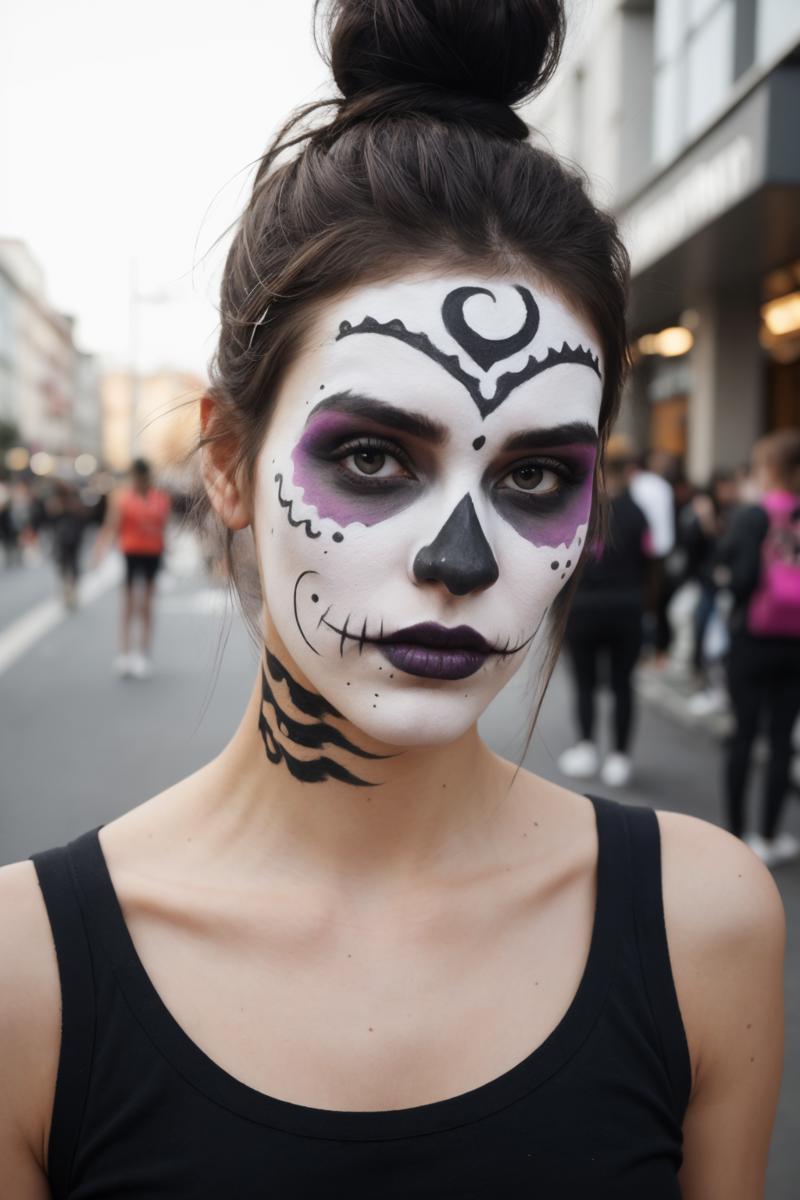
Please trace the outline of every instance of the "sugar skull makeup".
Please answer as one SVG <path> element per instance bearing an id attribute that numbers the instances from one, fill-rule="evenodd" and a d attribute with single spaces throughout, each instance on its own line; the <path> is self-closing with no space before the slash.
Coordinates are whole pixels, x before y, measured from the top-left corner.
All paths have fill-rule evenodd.
<path id="1" fill-rule="evenodd" d="M 602 366 L 594 332 L 555 295 L 525 281 L 422 276 L 356 290 L 336 300 L 323 313 L 281 386 L 255 477 L 255 532 L 267 608 L 278 634 L 302 673 L 336 711 L 372 736 L 394 745 L 430 744 L 455 738 L 472 724 L 520 665 L 546 626 L 546 614 L 581 556 L 588 526 L 602 386 Z"/>

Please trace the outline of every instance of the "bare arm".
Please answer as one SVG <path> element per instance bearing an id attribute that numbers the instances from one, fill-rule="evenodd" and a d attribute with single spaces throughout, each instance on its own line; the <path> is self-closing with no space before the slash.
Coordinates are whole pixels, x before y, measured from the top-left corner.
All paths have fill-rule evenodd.
<path id="1" fill-rule="evenodd" d="M 665 913 L 679 1001 L 684 998 L 695 1036 L 695 1080 L 684 1124 L 684 1160 L 680 1175 L 683 1200 L 763 1200 L 767 1162 L 781 1082 L 784 1037 L 783 976 L 785 918 L 782 900 L 771 874 L 743 842 L 709 823 L 679 814 L 659 813 L 663 844 Z"/>
<path id="2" fill-rule="evenodd" d="M 105 520 L 98 533 L 93 546 L 89 565 L 94 569 L 104 559 L 109 549 L 118 537 L 121 517 L 118 492 L 112 492 L 109 497 Z"/>
<path id="3" fill-rule="evenodd" d="M 51 1194 L 46 1175 L 46 1150 L 60 1043 L 60 992 L 57 963 L 47 916 L 32 862 L 21 862 L 0 868 L 0 1196 L 23 1200 L 50 1200 Z"/>

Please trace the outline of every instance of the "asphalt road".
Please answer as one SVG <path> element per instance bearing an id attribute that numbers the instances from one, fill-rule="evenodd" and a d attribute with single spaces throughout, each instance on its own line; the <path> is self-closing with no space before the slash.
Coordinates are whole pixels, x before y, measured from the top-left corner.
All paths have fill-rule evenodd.
<path id="1" fill-rule="evenodd" d="M 147 681 L 118 680 L 112 670 L 118 612 L 119 564 L 111 559 L 87 583 L 88 602 L 73 614 L 65 614 L 56 599 L 53 573 L 47 562 L 0 571 L 0 864 L 22 858 L 110 820 L 202 765 L 220 751 L 238 724 L 256 670 L 257 652 L 221 589 L 204 578 L 190 542 L 177 543 L 167 572 L 161 577 L 156 636 L 156 674 Z M 720 824 L 718 745 L 710 734 L 672 720 L 647 705 L 640 706 L 635 752 L 637 771 L 630 787 L 613 794 L 625 802 L 683 811 Z M 787 1053 L 780 1109 L 771 1151 L 767 1200 L 797 1200 L 800 1159 L 796 1133 L 800 1095 L 800 862 L 779 867 L 775 873 L 787 912 L 789 928 L 786 981 L 787 1013 Z M 538 774 L 575 786 L 559 777 L 555 759 L 573 739 L 568 682 L 560 669 L 552 683 L 524 763 Z M 531 680 L 521 672 L 482 719 L 483 736 L 500 752 L 517 759 L 524 747 L 532 704 Z M 800 836 L 800 805 L 792 800 L 784 826 Z"/>

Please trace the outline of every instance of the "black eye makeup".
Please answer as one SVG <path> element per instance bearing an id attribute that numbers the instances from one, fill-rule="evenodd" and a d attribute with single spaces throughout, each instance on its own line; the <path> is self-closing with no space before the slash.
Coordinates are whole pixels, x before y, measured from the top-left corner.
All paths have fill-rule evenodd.
<path id="1" fill-rule="evenodd" d="M 586 470 L 571 462 L 547 456 L 536 456 L 517 463 L 505 471 L 495 486 L 496 491 L 508 493 L 513 497 L 518 497 L 523 503 L 530 502 L 540 505 L 544 502 L 546 507 L 560 503 L 565 493 L 582 484 L 586 476 Z"/>
<path id="2" fill-rule="evenodd" d="M 343 480 L 351 481 L 357 486 L 389 486 L 402 480 L 414 480 L 416 476 L 406 451 L 390 439 L 373 435 L 362 435 L 350 438 L 323 456 L 336 464 Z"/>

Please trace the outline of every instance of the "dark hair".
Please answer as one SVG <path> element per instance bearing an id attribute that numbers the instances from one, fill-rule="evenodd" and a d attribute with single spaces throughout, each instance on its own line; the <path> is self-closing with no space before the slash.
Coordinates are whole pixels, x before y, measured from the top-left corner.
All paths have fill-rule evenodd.
<path id="1" fill-rule="evenodd" d="M 145 459 L 140 457 L 133 460 L 130 468 L 131 474 L 142 477 L 151 476 L 151 468 L 149 462 Z"/>
<path id="2" fill-rule="evenodd" d="M 328 60 L 343 96 L 306 107 L 290 117 L 264 155 L 228 255 L 221 290 L 221 334 L 210 372 L 214 414 L 202 442 L 223 445 L 246 496 L 251 495 L 254 468 L 270 414 L 270 401 L 290 360 L 297 353 L 320 303 L 351 286 L 408 273 L 408 265 L 539 274 L 575 305 L 596 331 L 603 351 L 603 392 L 600 416 L 601 448 L 616 415 L 627 358 L 625 319 L 628 261 L 612 217 L 594 207 L 581 172 L 525 139 L 530 130 L 510 106 L 538 92 L 556 67 L 564 36 L 563 4 L 554 0 L 332 0 L 323 6 L 316 0 L 315 13 L 328 45 Z M 554 605 L 553 650 L 544 686 L 557 656 L 576 575 Z M 225 560 L 235 582 L 235 536 L 225 532 Z M 333 105 L 328 123 L 314 126 L 311 114 Z M 597 536 L 601 512 L 594 502 L 588 540 Z"/>
<path id="3" fill-rule="evenodd" d="M 752 455 L 755 464 L 767 470 L 778 487 L 800 494 L 800 431 L 792 429 L 784 429 L 765 435 L 754 444 Z"/>

